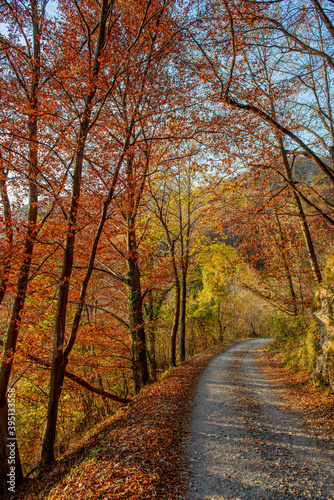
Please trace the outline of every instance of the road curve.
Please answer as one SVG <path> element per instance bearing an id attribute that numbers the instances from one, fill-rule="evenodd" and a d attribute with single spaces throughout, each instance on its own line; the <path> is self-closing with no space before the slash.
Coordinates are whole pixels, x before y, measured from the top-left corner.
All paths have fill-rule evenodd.
<path id="1" fill-rule="evenodd" d="M 319 445 L 310 436 L 296 415 L 288 411 L 278 393 L 270 386 L 258 367 L 256 361 L 257 352 L 267 340 L 260 339 L 244 342 L 235 346 L 212 360 L 202 375 L 196 390 L 190 436 L 187 448 L 187 455 L 189 463 L 189 484 L 186 496 L 187 500 L 282 500 L 293 499 L 334 500 L 334 478 L 333 457 L 329 451 L 319 449 Z"/>

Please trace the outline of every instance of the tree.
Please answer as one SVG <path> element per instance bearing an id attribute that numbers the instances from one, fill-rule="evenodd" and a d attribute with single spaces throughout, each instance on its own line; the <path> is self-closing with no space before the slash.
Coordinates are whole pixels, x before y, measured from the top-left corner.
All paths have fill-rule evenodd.
<path id="1" fill-rule="evenodd" d="M 30 276 L 34 239 L 49 216 L 53 226 L 53 241 L 44 242 L 56 256 L 56 262 L 62 261 L 59 279 L 58 304 L 55 316 L 55 332 L 47 423 L 42 454 L 42 463 L 47 464 L 53 460 L 58 405 L 69 356 L 75 343 L 81 320 L 95 259 L 105 222 L 110 215 L 108 210 L 114 194 L 119 174 L 124 162 L 129 165 L 131 128 L 121 140 L 109 135 L 111 121 L 105 110 L 122 72 L 135 70 L 133 64 L 140 51 L 136 47 L 146 29 L 146 39 L 153 40 L 148 26 L 151 22 L 159 29 L 157 20 L 171 2 L 147 2 L 132 11 L 107 1 L 100 5 L 81 5 L 69 2 L 63 5 L 63 14 L 58 23 L 49 22 L 47 34 L 50 45 L 47 49 L 40 35 L 43 26 L 46 3 L 32 2 L 32 9 L 3 7 L 8 20 L 12 14 L 14 21 L 10 21 L 23 35 L 30 15 L 33 22 L 33 51 L 30 50 L 30 35 L 25 36 L 27 56 L 19 44 L 14 44 L 16 34 L 1 38 L 4 53 L 9 61 L 8 66 L 22 88 L 22 95 L 27 89 L 25 85 L 26 62 L 31 60 L 31 93 L 27 92 L 30 113 L 28 123 L 30 151 L 30 172 L 27 176 L 30 184 L 30 200 L 28 214 L 28 227 L 22 269 L 20 273 L 15 314 L 19 321 L 10 322 L 15 331 L 8 333 L 5 348 L 6 357 L 2 366 L 4 395 L 12 367 L 12 360 L 7 364 L 8 353 L 14 353 L 21 320 L 27 283 Z M 12 166 L 10 155 L 14 150 L 13 139 L 10 147 L 2 143 L 7 156 L 2 155 L 1 186 L 8 245 L 11 247 L 9 199 L 6 195 L 8 176 L 3 163 Z M 79 257 L 80 241 L 78 234 L 83 234 L 84 227 L 86 236 L 96 227 L 94 237 L 90 233 L 91 251 L 78 274 L 75 263 Z M 43 193 L 44 206 L 51 206 L 50 211 L 43 209 L 42 220 L 37 227 L 37 178 Z M 115 168 L 99 163 L 93 142 L 105 145 L 104 161 L 107 155 Z M 43 140 L 36 139 L 37 121 L 46 116 Z M 40 46 L 49 65 L 42 66 L 44 79 L 40 87 Z M 5 255 L 2 292 L 7 288 L 9 265 Z M 50 257 L 35 263 L 34 274 L 38 276 Z M 42 168 L 37 166 L 38 148 L 46 153 Z M 93 206 L 83 193 L 87 187 L 97 205 Z M 46 105 L 42 108 L 37 98 L 43 88 Z M 69 303 L 77 300 L 77 306 L 73 316 Z M 81 291 L 76 294 L 73 289 L 81 279 Z M 9 98 L 14 102 L 17 96 L 8 91 Z M 52 166 L 55 159 L 60 168 L 57 172 Z M 55 224 L 62 214 L 64 218 L 63 223 Z M 6 82 L 7 74 L 2 87 L 11 90 Z M 73 322 L 67 339 L 66 329 Z M 12 137 L 18 137 L 13 127 Z M 114 67 L 111 72 L 106 61 Z M 54 266 L 51 272 L 58 273 Z M 128 32 L 123 29 L 127 23 Z M 131 61 L 131 53 L 136 54 Z"/>
<path id="2" fill-rule="evenodd" d="M 8 440 L 14 436 L 8 436 L 8 416 L 7 393 L 27 291 L 28 282 L 33 254 L 35 240 L 38 230 L 37 218 L 38 214 L 38 181 L 39 175 L 38 154 L 39 150 L 38 139 L 38 128 L 40 109 L 41 45 L 45 15 L 45 4 L 36 0 L 32 0 L 29 7 L 22 6 L 18 1 L 11 4 L 6 3 L 2 7 L 3 19 L 13 27 L 8 37 L 1 35 L 0 40 L 2 52 L 2 58 L 6 60 L 7 65 L 5 74 L 2 81 L 7 91 L 12 82 L 24 100 L 19 105 L 19 110 L 22 114 L 15 124 L 15 118 L 9 122 L 14 124 L 12 131 L 10 125 L 6 128 L 7 136 L 1 146 L 5 153 L 1 152 L 1 189 L 6 229 L 6 237 L 10 251 L 13 241 L 10 202 L 7 191 L 6 182 L 8 175 L 8 168 L 11 164 L 13 145 L 13 138 L 17 132 L 14 125 L 25 116 L 24 125 L 27 129 L 27 134 L 21 129 L 24 142 L 26 157 L 15 152 L 22 160 L 23 172 L 28 180 L 29 199 L 26 220 L 26 228 L 14 300 L 5 342 L 0 374 L 0 414 L 1 436 L 0 440 L 1 478 L 1 489 L 6 495 L 9 469 L 9 455 Z M 10 259 L 7 252 L 4 257 L 4 263 L 1 287 L 2 299 L 6 290 L 10 271 Z M 23 478 L 17 444 L 15 444 L 15 482 L 18 486 Z M 17 41 L 17 34 L 24 38 L 24 45 Z M 10 97 L 9 103 L 14 104 Z M 27 35 L 31 30 L 31 36 Z"/>
<path id="3" fill-rule="evenodd" d="M 169 176 L 166 178 L 166 170 L 162 170 L 160 179 L 155 184 L 151 182 L 150 193 L 152 200 L 151 209 L 161 224 L 165 235 L 165 243 L 168 249 L 172 265 L 175 294 L 174 319 L 171 334 L 171 365 L 176 366 L 176 338 L 179 327 L 179 359 L 181 363 L 185 360 L 186 346 L 186 316 L 187 294 L 187 277 L 191 263 L 196 253 L 196 247 L 200 240 L 203 221 L 200 220 L 206 206 L 208 205 L 209 189 L 200 189 L 197 185 L 201 177 L 201 172 L 197 173 L 198 166 L 192 158 L 196 151 L 192 151 L 189 158 L 175 163 L 170 168 Z"/>
<path id="4" fill-rule="evenodd" d="M 98 247 L 108 215 L 109 206 L 114 197 L 119 175 L 124 161 L 129 195 L 132 198 L 134 157 L 131 145 L 134 132 L 135 117 L 138 110 L 137 106 L 123 138 L 123 144 L 106 190 L 107 191 L 102 203 L 97 231 L 93 239 L 91 250 L 82 283 L 77 306 L 68 340 L 65 336 L 69 290 L 73 268 L 77 226 L 80 209 L 80 198 L 83 185 L 83 172 L 87 138 L 102 116 L 105 104 L 111 99 L 120 74 L 127 68 L 133 67 L 131 57 L 149 22 L 156 23 L 156 17 L 160 15 L 168 4 L 145 2 L 132 20 L 135 24 L 123 41 L 123 46 L 119 47 L 118 59 L 111 75 L 106 62 L 113 63 L 113 52 L 116 38 L 112 38 L 111 34 L 117 35 L 122 28 L 119 21 L 131 18 L 131 14 L 123 11 L 124 19 L 114 12 L 115 5 L 107 0 L 102 2 L 100 8 L 94 12 L 95 17 L 91 18 L 91 11 L 83 12 L 76 4 L 75 13 L 77 21 L 84 32 L 78 42 L 75 64 L 86 64 L 90 70 L 86 73 L 87 90 L 79 100 L 81 108 L 78 123 L 77 141 L 73 158 L 74 165 L 71 198 L 67 221 L 67 229 L 55 320 L 55 332 L 46 429 L 42 449 L 42 464 L 47 465 L 54 460 L 54 448 L 59 400 L 69 356 L 75 343 L 81 319 L 88 287 L 93 271 Z M 128 234 L 127 240 L 128 250 L 128 285 L 131 303 L 129 323 L 133 336 L 136 367 L 140 370 L 140 377 L 136 381 L 136 389 L 148 381 L 145 347 L 142 343 L 143 327 L 140 286 L 137 261 L 134 227 L 137 206 L 134 200 L 133 212 L 126 214 Z M 87 44 L 86 61 L 81 61 L 81 53 L 82 43 Z M 68 22 L 73 23 L 72 12 L 66 11 L 67 18 L 64 28 L 68 28 Z M 103 135 L 108 135 L 108 128 L 104 128 Z M 76 71 L 78 66 L 74 65 L 71 71 Z"/>
<path id="5" fill-rule="evenodd" d="M 307 264 L 308 254 L 296 217 L 296 206 L 285 184 L 278 179 L 268 170 L 264 169 L 259 174 L 259 166 L 254 166 L 253 170 L 247 170 L 221 187 L 217 192 L 217 205 L 216 210 L 220 218 L 217 224 L 217 229 L 226 235 L 228 243 L 236 248 L 240 256 L 252 270 L 252 277 L 250 281 L 241 280 L 244 287 L 289 314 L 296 315 L 298 310 L 303 311 L 310 303 L 314 289 L 314 276 Z M 321 256 L 319 243 L 324 238 L 330 238 L 331 234 L 324 228 L 315 232 L 314 241 Z"/>
<path id="6" fill-rule="evenodd" d="M 42 464 L 46 465 L 54 461 L 54 448 L 58 411 L 58 404 L 65 374 L 66 365 L 75 340 L 80 321 L 85 297 L 88 284 L 93 268 L 96 250 L 108 207 L 113 194 L 114 184 L 111 188 L 105 201 L 100 227 L 94 242 L 86 275 L 82 285 L 78 306 L 67 345 L 65 343 L 65 330 L 69 288 L 72 271 L 78 211 L 82 184 L 82 173 L 86 139 L 91 125 L 93 101 L 97 90 L 97 78 L 100 72 L 101 62 L 106 45 L 108 28 L 111 14 L 111 4 L 106 0 L 101 3 L 100 17 L 98 24 L 98 36 L 95 43 L 95 53 L 88 82 L 89 86 L 83 105 L 83 112 L 78 131 L 78 141 L 74 161 L 71 201 L 68 215 L 67 230 L 61 273 L 56 315 L 54 344 L 51 371 L 50 386 L 47 420 L 42 450 Z"/>
<path id="7" fill-rule="evenodd" d="M 250 55 L 254 47 L 262 46 L 277 47 L 275 39 L 275 31 L 268 29 L 267 16 L 268 10 L 281 7 L 265 5 L 265 13 L 260 15 L 258 2 L 210 2 L 210 15 L 206 19 L 209 25 L 205 34 L 192 37 L 194 45 L 202 56 L 202 63 L 207 69 L 204 82 L 215 103 L 219 102 L 239 111 L 243 114 L 248 113 L 259 121 L 276 130 L 290 141 L 292 147 L 299 147 L 301 152 L 314 161 L 332 184 L 334 180 L 333 174 L 320 151 L 309 142 L 307 138 L 300 134 L 293 119 L 283 122 L 279 116 L 272 116 L 269 96 L 264 97 L 261 90 L 256 86 L 260 81 L 254 83 L 252 76 L 245 67 L 251 68 L 255 75 L 257 63 Z M 294 48 L 288 47 L 286 57 L 282 47 L 278 47 L 271 61 L 271 67 L 284 64 L 290 67 L 291 52 L 294 53 Z M 282 75 L 280 83 L 275 87 L 283 89 L 286 84 L 290 86 L 292 82 Z M 283 11 L 284 16 L 289 19 L 288 11 Z M 228 33 L 224 38 L 220 37 L 222 32 Z M 197 73 L 196 78 L 203 75 Z M 308 201 L 307 197 L 303 197 L 304 201 Z"/>
<path id="8" fill-rule="evenodd" d="M 78 398 L 75 386 L 85 387 L 91 396 L 83 397 L 86 415 L 94 406 L 91 394 L 102 394 L 101 415 L 111 410 L 108 401 L 126 402 L 130 393 L 137 392 L 155 375 L 158 362 L 155 358 L 165 304 L 174 301 L 170 339 L 171 365 L 177 365 L 176 335 L 180 341 L 178 361 L 183 362 L 194 346 L 189 343 L 194 314 L 203 323 L 201 332 L 216 340 L 207 327 L 204 314 L 223 339 L 228 306 L 243 307 L 230 290 L 239 264 L 234 250 L 221 244 L 202 245 L 203 234 L 227 234 L 229 243 L 248 264 L 249 273 L 242 286 L 293 316 L 307 308 L 316 284 L 320 282 L 326 242 L 332 239 L 334 131 L 331 93 L 333 24 L 333 10 L 317 0 L 305 2 L 268 2 L 229 0 L 209 0 L 205 3 L 164 0 L 81 2 L 66 0 L 57 4 L 57 12 L 49 15 L 46 0 L 2 2 L 0 97 L 0 201 L 3 213 L 0 258 L 1 325 L 6 331 L 0 375 L 0 454 L 2 461 L 2 490 L 7 491 L 7 393 L 12 384 L 26 388 L 25 395 L 41 422 L 45 394 L 49 391 L 45 434 L 42 449 L 42 466 L 54 461 L 57 425 L 61 432 L 67 426 L 57 420 L 61 403 L 82 430 L 81 412 L 67 403 L 68 391 Z M 22 480 L 19 450 L 15 448 L 17 484 Z"/>
<path id="9" fill-rule="evenodd" d="M 196 300 L 197 304 L 197 309 L 196 314 L 200 314 L 202 310 L 213 309 L 218 323 L 219 333 L 218 340 L 221 344 L 224 340 L 224 333 L 227 325 L 223 323 L 223 310 L 224 302 L 231 291 L 231 285 L 234 278 L 242 268 L 242 263 L 238 263 L 238 258 L 237 253 L 233 247 L 230 247 L 221 242 L 214 242 L 203 248 L 199 257 L 198 262 L 201 269 L 201 289 L 197 294 Z"/>
<path id="10" fill-rule="evenodd" d="M 255 5 L 244 7 L 233 2 L 219 3 L 218 11 L 222 18 L 221 23 L 228 27 L 231 35 L 231 41 L 217 41 L 206 48 L 205 39 L 199 41 L 194 38 L 195 44 L 202 55 L 209 71 L 212 75 L 212 87 L 221 89 L 219 99 L 236 109 L 250 112 L 255 118 L 255 123 L 259 122 L 258 118 L 272 127 L 277 149 L 279 153 L 283 167 L 283 172 L 269 161 L 267 166 L 282 176 L 292 192 L 314 275 L 317 282 L 321 282 L 321 273 L 308 224 L 303 202 L 305 202 L 322 217 L 332 223 L 332 219 L 322 206 L 325 198 L 313 188 L 312 192 L 319 194 L 320 202 L 314 202 L 314 196 L 306 195 L 301 191 L 292 175 L 293 160 L 289 161 L 287 148 L 284 142 L 285 135 L 289 142 L 289 146 L 292 147 L 291 139 L 303 148 L 304 152 L 319 166 L 329 179 L 333 182 L 331 169 L 315 149 L 310 149 L 305 140 L 301 140 L 297 135 L 300 128 L 295 122 L 295 118 L 292 113 L 291 104 L 289 110 L 285 109 L 287 101 L 300 90 L 291 88 L 296 80 L 288 81 L 285 75 L 291 64 L 286 57 L 273 48 L 275 44 L 274 35 L 263 27 L 259 19 Z M 215 44 L 224 47 L 224 51 L 218 54 L 212 48 Z M 249 30 L 249 23 L 254 23 L 254 29 Z M 281 69 L 284 64 L 285 70 L 282 77 Z M 228 74 L 226 78 L 221 76 L 224 72 Z M 284 107 L 282 96 L 286 96 Z M 211 43 L 213 31 L 210 31 Z M 213 94 L 213 99 L 217 98 L 217 94 Z M 332 205 L 328 199 L 328 206 Z"/>

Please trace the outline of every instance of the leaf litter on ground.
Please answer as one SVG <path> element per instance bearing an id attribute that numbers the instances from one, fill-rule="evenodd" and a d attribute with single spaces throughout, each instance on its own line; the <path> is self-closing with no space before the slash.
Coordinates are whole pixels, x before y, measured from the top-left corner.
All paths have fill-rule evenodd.
<path id="1" fill-rule="evenodd" d="M 328 453 L 334 454 L 334 392 L 328 387 L 322 386 L 314 381 L 311 372 L 302 372 L 284 365 L 279 355 L 274 355 L 269 351 L 267 347 L 263 347 L 259 360 L 261 367 L 269 382 L 278 391 L 285 402 L 289 410 L 297 414 L 307 428 L 310 434 L 318 441 L 319 447 Z"/>
<path id="2" fill-rule="evenodd" d="M 59 459 L 50 471 L 41 473 L 38 477 L 28 481 L 21 493 L 16 497 L 22 500 L 64 500 L 70 498 L 74 500 L 104 500 L 139 499 L 180 500 L 184 498 L 186 488 L 185 459 L 184 451 L 189 429 L 194 392 L 198 379 L 210 360 L 236 343 L 235 341 L 220 348 L 212 349 L 197 355 L 182 365 L 170 371 L 163 380 L 149 385 L 125 407 L 95 429 L 91 435 L 77 444 L 73 449 Z M 334 417 L 334 394 L 330 391 L 310 383 L 310 374 L 301 374 L 286 367 L 264 348 L 261 353 L 259 361 L 270 383 L 279 391 L 291 410 L 297 412 L 310 428 L 319 442 L 319 447 L 333 445 Z"/>
<path id="3" fill-rule="evenodd" d="M 38 499 L 61 500 L 71 498 L 71 500 L 100 500 L 141 499 L 178 500 L 184 497 L 185 486 L 182 471 L 184 463 L 184 443 L 187 435 L 191 413 L 193 394 L 198 379 L 210 360 L 234 344 L 230 343 L 220 348 L 211 349 L 194 357 L 180 366 L 171 370 L 161 381 L 147 385 L 129 404 L 103 423 L 87 438 L 78 443 L 74 448 L 59 459 L 50 471 L 43 473 L 27 482 L 18 498 L 26 500 Z"/>

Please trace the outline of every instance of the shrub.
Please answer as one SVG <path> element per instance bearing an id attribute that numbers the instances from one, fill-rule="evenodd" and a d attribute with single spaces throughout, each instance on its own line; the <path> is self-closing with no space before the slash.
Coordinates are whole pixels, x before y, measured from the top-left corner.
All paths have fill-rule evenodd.
<path id="1" fill-rule="evenodd" d="M 289 366 L 302 371 L 312 371 L 314 367 L 319 351 L 319 340 L 317 323 L 312 319 L 304 315 L 300 315 L 292 317 L 281 313 L 275 313 L 272 320 L 272 332 L 275 340 L 272 345 L 273 350 L 281 355 L 283 362 Z"/>

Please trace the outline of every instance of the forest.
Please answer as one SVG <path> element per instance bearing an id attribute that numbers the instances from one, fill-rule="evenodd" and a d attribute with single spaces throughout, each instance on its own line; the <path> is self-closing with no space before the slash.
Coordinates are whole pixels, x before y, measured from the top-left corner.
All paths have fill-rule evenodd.
<path id="1" fill-rule="evenodd" d="M 334 1 L 330 0 L 4 0 L 0 1 L 0 192 L 1 196 L 0 295 L 0 341 L 2 348 L 0 375 L 0 438 L 1 490 L 6 492 L 11 471 L 15 470 L 16 485 L 39 467 L 49 467 L 70 444 L 125 404 L 145 386 L 196 354 L 231 339 L 272 336 L 288 362 L 299 369 L 313 371 L 319 354 L 319 331 L 312 312 L 318 308 L 324 285 L 328 291 L 333 284 L 334 166 L 333 76 L 334 72 Z M 329 384 L 334 380 L 333 371 L 322 382 Z"/>

